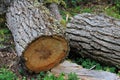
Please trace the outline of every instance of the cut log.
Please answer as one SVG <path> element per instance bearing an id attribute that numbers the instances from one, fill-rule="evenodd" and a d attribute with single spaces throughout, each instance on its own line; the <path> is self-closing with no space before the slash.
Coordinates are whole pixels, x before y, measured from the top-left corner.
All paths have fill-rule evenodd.
<path id="1" fill-rule="evenodd" d="M 75 16 L 71 22 L 67 24 L 67 28 L 66 33 L 67 33 L 69 38 L 70 38 L 70 45 L 72 49 L 70 50 L 74 50 L 79 53 L 83 56 L 85 57 L 89 57 L 104 63 L 104 64 L 108 64 L 113 65 L 119 68 L 120 68 L 120 20 L 115 19 L 107 16 L 103 14 L 96 15 L 87 13 L 83 13 L 85 14 L 79 14 Z"/>
<path id="2" fill-rule="evenodd" d="M 120 80 L 120 77 L 113 73 L 108 72 L 104 71 L 91 70 L 82 68 L 81 66 L 76 64 L 69 61 L 64 61 L 64 62 L 60 64 L 51 70 L 51 71 L 54 75 L 58 76 L 62 73 L 65 73 L 66 76 L 71 73 L 75 73 L 80 79 L 81 80 Z"/>
<path id="3" fill-rule="evenodd" d="M 30 71 L 37 73 L 41 71 L 46 71 L 52 68 L 56 65 L 60 63 L 67 55 L 69 51 L 69 48 L 68 41 L 64 33 L 64 28 L 50 15 L 49 10 L 39 3 L 36 5 L 34 2 L 34 0 L 15 0 L 14 2 L 8 10 L 7 15 L 6 13 L 7 19 L 7 25 L 8 27 L 12 33 L 14 39 L 16 51 L 19 57 L 20 55 L 21 59 L 21 60 L 25 67 Z"/>
<path id="4" fill-rule="evenodd" d="M 26 67 L 30 69 L 31 70 L 36 72 L 49 70 L 57 64 L 60 63 L 61 59 L 64 59 L 66 55 L 66 51 L 68 48 L 68 44 L 67 44 L 65 39 L 61 37 L 57 36 L 47 36 L 49 37 L 43 36 L 45 37 L 41 37 L 37 39 L 29 45 L 25 51 L 24 52 L 22 57 L 25 59 L 25 63 Z"/>

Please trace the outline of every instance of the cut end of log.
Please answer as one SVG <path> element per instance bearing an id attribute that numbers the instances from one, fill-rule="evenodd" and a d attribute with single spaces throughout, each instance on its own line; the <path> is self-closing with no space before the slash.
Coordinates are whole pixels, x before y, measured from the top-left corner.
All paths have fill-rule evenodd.
<path id="1" fill-rule="evenodd" d="M 42 36 L 34 41 L 30 44 L 29 45 L 23 53 L 22 57 L 25 61 L 25 63 L 24 63 L 28 70 L 33 71 L 31 72 L 39 73 L 41 71 L 46 71 L 52 68 L 61 62 L 67 55 L 69 50 L 68 41 L 64 38 L 63 37 L 54 35 L 55 36 Z"/>

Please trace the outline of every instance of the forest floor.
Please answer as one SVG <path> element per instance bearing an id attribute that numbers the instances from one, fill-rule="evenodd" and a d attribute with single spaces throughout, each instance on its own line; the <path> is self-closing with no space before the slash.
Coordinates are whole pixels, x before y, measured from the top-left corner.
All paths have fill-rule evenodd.
<path id="1" fill-rule="evenodd" d="M 16 63 L 18 63 L 18 59 L 16 58 L 18 58 L 15 52 L 13 39 L 11 34 L 9 30 L 6 28 L 4 24 L 5 24 L 5 21 L 2 16 L 0 19 L 0 68 L 4 67 L 9 69 L 15 73 L 16 73 L 16 74 L 21 80 L 22 76 L 23 75 L 21 75 L 19 70 L 21 70 L 17 68 L 20 66 Z M 82 8 L 78 6 L 79 7 L 73 8 L 65 9 L 69 11 L 64 11 L 63 9 L 62 14 L 64 18 L 66 16 L 66 14 L 70 14 L 72 16 L 77 14 L 80 13 L 88 12 L 91 13 L 107 13 L 107 10 L 104 10 L 111 6 L 110 4 L 109 6 L 105 4 L 99 5 L 92 4 L 88 4 L 88 5 L 82 7 Z M 113 12 L 109 12 L 110 16 Z M 73 12 L 71 14 L 70 13 L 72 10 Z"/>

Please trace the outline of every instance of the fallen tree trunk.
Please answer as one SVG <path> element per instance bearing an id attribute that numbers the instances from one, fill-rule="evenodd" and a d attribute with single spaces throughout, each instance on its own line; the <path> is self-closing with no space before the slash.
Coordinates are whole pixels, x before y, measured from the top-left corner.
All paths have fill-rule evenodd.
<path id="1" fill-rule="evenodd" d="M 14 2 L 8 10 L 7 14 L 6 12 L 7 25 L 10 30 L 12 33 L 14 39 L 16 51 L 19 57 L 20 56 L 22 60 L 22 62 L 26 68 L 27 69 L 30 71 L 38 73 L 38 72 L 42 71 L 46 71 L 52 68 L 56 65 L 60 63 L 67 55 L 69 51 L 69 47 L 68 42 L 65 35 L 64 34 L 64 28 L 50 15 L 49 10 L 39 3 L 34 3 L 34 0 L 15 0 Z"/>
<path id="2" fill-rule="evenodd" d="M 85 13 L 87 14 L 81 14 L 74 16 L 73 20 L 69 23 L 68 22 L 67 27 L 66 34 L 67 32 L 69 39 L 70 37 L 70 45 L 72 49 L 70 50 L 74 50 L 79 53 L 79 52 L 81 52 L 80 54 L 83 56 L 89 57 L 104 63 L 107 64 L 113 65 L 119 68 L 120 68 L 120 20 L 117 20 L 113 18 L 106 16 L 102 14 L 98 15 L 90 14 Z"/>
<path id="3" fill-rule="evenodd" d="M 74 63 L 72 63 L 69 61 L 64 61 L 64 62 L 60 64 L 51 70 L 51 71 L 54 75 L 58 76 L 62 73 L 65 73 L 66 77 L 65 77 L 67 80 L 67 75 L 71 73 L 75 73 L 80 79 L 81 80 L 120 80 L 120 77 L 113 73 L 108 72 L 104 71 L 100 71 L 87 69 L 82 68 L 81 66 Z"/>

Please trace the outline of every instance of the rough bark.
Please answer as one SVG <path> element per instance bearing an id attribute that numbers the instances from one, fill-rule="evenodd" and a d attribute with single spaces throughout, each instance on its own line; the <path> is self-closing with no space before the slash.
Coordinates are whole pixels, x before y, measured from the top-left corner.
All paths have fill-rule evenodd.
<path id="1" fill-rule="evenodd" d="M 62 16 L 60 15 L 57 3 L 51 3 L 51 5 L 50 3 L 48 7 L 52 15 L 53 14 L 55 18 L 56 19 L 58 19 L 56 20 L 61 21 L 62 20 Z"/>
<path id="2" fill-rule="evenodd" d="M 51 70 L 52 73 L 57 76 L 61 74 L 61 73 L 65 73 L 66 77 L 65 77 L 67 80 L 67 75 L 71 73 L 73 73 L 77 74 L 77 75 L 80 79 L 81 80 L 120 80 L 120 76 L 119 78 L 116 74 L 104 71 L 99 71 L 87 69 L 82 68 L 81 66 L 74 63 L 72 63 L 69 61 L 64 61 L 64 62 L 60 64 Z"/>
<path id="3" fill-rule="evenodd" d="M 23 62 L 27 68 L 28 69 L 32 71 L 38 73 L 36 72 L 48 70 L 55 66 L 57 64 L 63 59 L 64 59 L 67 54 L 69 50 L 67 38 L 66 40 L 64 33 L 64 28 L 50 15 L 49 10 L 39 3 L 34 3 L 34 0 L 15 0 L 13 4 L 11 7 L 10 6 L 6 15 L 7 23 L 7 25 L 8 27 L 12 33 L 14 39 L 16 51 L 18 55 L 22 57 Z"/>
<path id="4" fill-rule="evenodd" d="M 75 16 L 71 22 L 67 24 L 67 28 L 66 33 L 67 33 L 69 38 L 70 38 L 70 47 L 71 45 L 72 49 L 77 49 L 74 51 L 80 52 L 81 50 L 81 55 L 92 58 L 101 62 L 102 62 L 106 64 L 110 64 L 115 66 L 119 68 L 120 68 L 120 20 L 115 19 L 104 15 L 103 14 L 97 15 L 85 13 L 83 14 L 79 14 Z"/>
<path id="5" fill-rule="evenodd" d="M 0 0 L 0 14 L 2 14 L 6 12 L 8 7 L 9 7 L 13 0 Z"/>

